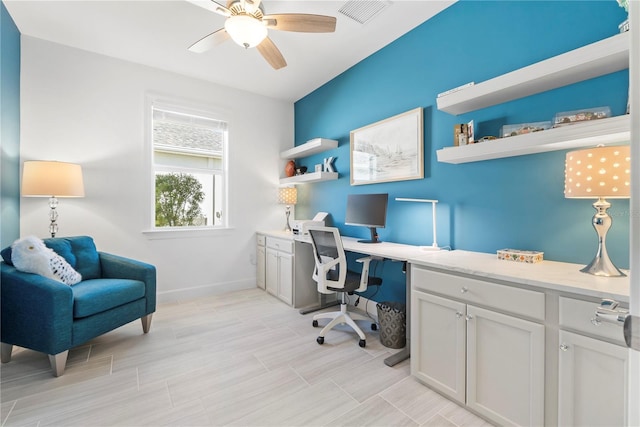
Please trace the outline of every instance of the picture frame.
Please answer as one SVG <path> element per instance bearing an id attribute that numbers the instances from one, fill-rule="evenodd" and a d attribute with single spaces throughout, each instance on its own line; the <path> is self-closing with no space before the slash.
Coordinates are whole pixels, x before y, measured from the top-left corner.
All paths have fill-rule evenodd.
<path id="1" fill-rule="evenodd" d="M 418 179 L 424 178 L 423 130 L 423 108 L 419 107 L 372 124 L 350 131 L 350 167 L 351 185 L 359 185 Z"/>

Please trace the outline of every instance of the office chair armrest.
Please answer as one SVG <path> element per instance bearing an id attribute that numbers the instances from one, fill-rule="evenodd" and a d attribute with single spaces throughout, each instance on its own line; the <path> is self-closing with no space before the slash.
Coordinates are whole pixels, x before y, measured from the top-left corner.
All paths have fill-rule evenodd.
<path id="1" fill-rule="evenodd" d="M 360 258 L 355 261 L 362 264 L 362 270 L 361 274 L 360 285 L 356 292 L 362 292 L 367 289 L 369 273 L 369 269 L 370 263 L 373 259 L 372 257 L 366 257 L 364 258 Z"/>

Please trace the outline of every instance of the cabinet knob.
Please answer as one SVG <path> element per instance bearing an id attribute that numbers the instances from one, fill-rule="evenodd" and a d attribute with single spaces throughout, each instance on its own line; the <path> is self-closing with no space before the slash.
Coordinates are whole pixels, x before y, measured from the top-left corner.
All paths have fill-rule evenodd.
<path id="1" fill-rule="evenodd" d="M 462 287 L 460 291 L 463 294 L 468 292 L 468 288 L 466 287 Z"/>
<path id="2" fill-rule="evenodd" d="M 565 352 L 568 351 L 569 347 L 567 344 L 563 343 L 560 346 L 560 350 L 565 351 Z"/>
<path id="3" fill-rule="evenodd" d="M 597 318 L 593 317 L 595 318 L 591 318 L 590 321 L 594 326 L 599 326 L 601 325 L 601 321 Z"/>
<path id="4" fill-rule="evenodd" d="M 455 315 L 456 315 L 456 318 L 460 319 L 463 315 L 464 314 L 458 311 Z"/>
<path id="5" fill-rule="evenodd" d="M 465 318 L 468 322 L 469 321 L 473 319 L 473 316 L 471 315 L 466 315 Z"/>

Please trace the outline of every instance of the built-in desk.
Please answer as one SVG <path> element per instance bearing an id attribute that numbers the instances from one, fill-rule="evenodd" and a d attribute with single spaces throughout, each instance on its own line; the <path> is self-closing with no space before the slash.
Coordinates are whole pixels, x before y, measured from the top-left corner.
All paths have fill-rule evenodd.
<path id="1" fill-rule="evenodd" d="M 626 425 L 629 362 L 628 351 L 624 344 L 622 323 L 599 318 L 595 313 L 602 299 L 614 299 L 624 308 L 629 300 L 630 282 L 628 277 L 601 277 L 579 272 L 583 265 L 549 261 L 532 264 L 498 260 L 496 255 L 455 250 L 410 259 L 411 283 L 411 372 L 418 380 L 498 425 Z"/>

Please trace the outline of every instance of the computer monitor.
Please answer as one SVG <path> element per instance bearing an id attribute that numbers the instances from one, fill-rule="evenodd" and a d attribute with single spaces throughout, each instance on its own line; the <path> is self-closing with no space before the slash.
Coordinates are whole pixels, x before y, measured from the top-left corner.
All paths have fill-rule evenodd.
<path id="1" fill-rule="evenodd" d="M 370 228 L 371 240 L 361 240 L 358 242 L 367 243 L 380 243 L 376 228 L 384 228 L 386 224 L 386 217 L 388 198 L 388 194 L 352 194 L 348 195 L 345 222 L 346 225 L 364 226 Z"/>

